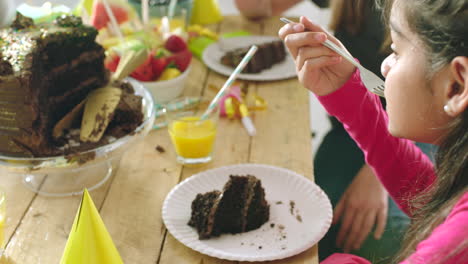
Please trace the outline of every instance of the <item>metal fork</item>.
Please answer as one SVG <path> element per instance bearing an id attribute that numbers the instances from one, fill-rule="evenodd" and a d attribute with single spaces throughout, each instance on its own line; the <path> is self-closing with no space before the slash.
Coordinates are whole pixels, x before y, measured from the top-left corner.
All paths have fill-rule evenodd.
<path id="1" fill-rule="evenodd" d="M 361 79 L 364 84 L 369 91 L 381 97 L 384 97 L 384 87 L 385 89 L 384 81 L 378 77 L 378 76 L 361 65 L 355 60 L 351 54 L 342 49 L 334 43 L 327 39 L 323 44 L 325 46 L 329 48 L 337 53 L 347 60 L 359 69 L 360 73 Z M 291 23 L 295 22 L 283 17 L 279 19 L 286 24 Z"/>

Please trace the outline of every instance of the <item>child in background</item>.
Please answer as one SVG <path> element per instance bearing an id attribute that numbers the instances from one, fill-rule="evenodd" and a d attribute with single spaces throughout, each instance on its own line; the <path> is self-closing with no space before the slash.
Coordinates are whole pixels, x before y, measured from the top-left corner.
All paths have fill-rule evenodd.
<path id="1" fill-rule="evenodd" d="M 402 209 L 413 218 L 400 252 L 394 259 L 403 263 L 468 263 L 468 110 L 468 27 L 468 0 L 416 0 L 412 1 L 396 0 L 389 1 L 386 10 L 392 10 L 389 21 L 393 43 L 392 48 L 394 52 L 383 63 L 382 72 L 386 79 L 385 93 L 388 115 L 383 110 L 379 98 L 369 93 L 362 83 L 357 68 L 321 44 L 327 38 L 344 48 L 340 42 L 321 28 L 305 18 L 301 18 L 300 24 L 285 25 L 280 31 L 280 36 L 295 59 L 300 82 L 317 96 L 330 114 L 336 116 L 365 153 L 366 160 L 391 195 Z M 441 146 L 436 158 L 436 170 L 428 158 L 409 140 L 431 143 Z M 370 263 L 364 259 L 350 255 L 334 254 L 323 263 Z"/>

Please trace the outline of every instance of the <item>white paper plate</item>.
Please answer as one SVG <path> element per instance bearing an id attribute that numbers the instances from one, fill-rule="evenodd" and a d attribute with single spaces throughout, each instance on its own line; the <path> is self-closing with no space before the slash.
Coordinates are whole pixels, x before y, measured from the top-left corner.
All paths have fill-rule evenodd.
<path id="1" fill-rule="evenodd" d="M 264 70 L 259 73 L 251 74 L 242 73 L 238 75 L 238 79 L 257 81 L 270 81 L 287 79 L 292 78 L 297 76 L 295 70 L 295 64 L 293 59 L 290 54 L 286 51 L 286 59 L 282 62 L 274 65 L 269 69 Z M 220 43 L 216 42 L 208 46 L 204 51 L 202 55 L 203 62 L 212 70 L 223 75 L 228 76 L 233 72 L 233 68 L 221 64 L 221 59 L 225 52 L 221 47 Z M 237 48 L 246 47 L 255 44 L 260 44 L 280 39 L 278 37 L 268 36 L 243 36 L 241 37 L 235 37 L 222 40 L 224 49 L 229 51 Z"/>
<path id="2" fill-rule="evenodd" d="M 195 175 L 185 180 L 173 188 L 164 201 L 162 212 L 163 221 L 171 234 L 182 243 L 195 250 L 207 255 L 223 259 L 238 261 L 264 261 L 280 259 L 292 256 L 302 252 L 314 245 L 324 236 L 330 226 L 332 218 L 332 209 L 330 201 L 324 192 L 315 184 L 303 176 L 292 171 L 271 166 L 254 164 L 242 164 L 209 170 Z M 191 203 L 198 193 L 203 193 L 217 189 L 221 190 L 231 174 L 238 175 L 252 174 L 261 180 L 266 193 L 266 198 L 270 205 L 270 220 L 259 228 L 249 232 L 234 235 L 224 234 L 219 237 L 206 240 L 199 240 L 195 229 L 187 225 L 191 215 Z M 290 205 L 294 202 L 294 208 Z"/>

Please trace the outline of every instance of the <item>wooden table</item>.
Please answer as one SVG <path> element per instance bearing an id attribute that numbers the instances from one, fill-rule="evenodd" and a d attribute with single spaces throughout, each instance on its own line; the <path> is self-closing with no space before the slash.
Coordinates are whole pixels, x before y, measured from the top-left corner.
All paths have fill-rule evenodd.
<path id="1" fill-rule="evenodd" d="M 114 178 L 101 188 L 90 193 L 125 263 L 195 264 L 222 263 L 234 263 L 203 255 L 185 246 L 173 238 L 164 227 L 161 216 L 161 209 L 163 201 L 168 192 L 180 181 L 194 174 L 207 169 L 233 164 L 246 163 L 261 163 L 287 168 L 313 179 L 308 95 L 307 91 L 294 79 L 271 82 L 247 82 L 249 92 L 257 93 L 268 101 L 268 110 L 253 113 L 253 120 L 257 130 L 257 136 L 249 137 L 239 121 L 224 119 L 220 120 L 215 159 L 210 164 L 200 168 L 191 168 L 178 165 L 166 130 L 152 131 L 141 144 L 136 145 L 123 158 L 119 169 Z M 59 262 L 77 209 L 80 202 L 80 197 L 54 198 L 39 196 L 27 190 L 15 176 L 5 174 L 0 176 L 0 185 L 6 190 L 8 206 L 6 233 L 8 263 L 23 264 L 50 264 Z M 209 70 L 199 61 L 195 59 L 186 89 L 186 96 L 201 96 L 206 99 L 212 98 L 217 91 L 208 88 L 211 84 L 220 88 L 227 78 Z M 282 24 L 277 18 L 255 24 L 239 17 L 226 17 L 222 23 L 210 27 L 217 32 L 230 32 L 243 29 L 258 35 L 275 35 Z M 299 255 L 270 263 L 317 263 L 317 248 L 314 247 Z M 154 149 L 159 145 L 167 151 L 161 154 Z"/>

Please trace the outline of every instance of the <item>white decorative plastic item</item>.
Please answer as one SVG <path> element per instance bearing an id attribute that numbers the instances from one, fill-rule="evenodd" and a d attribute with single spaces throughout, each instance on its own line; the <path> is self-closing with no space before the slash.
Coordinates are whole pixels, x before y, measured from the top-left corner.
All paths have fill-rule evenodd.
<path id="1" fill-rule="evenodd" d="M 315 183 L 301 175 L 286 169 L 266 165 L 254 164 L 242 164 L 218 168 L 199 173 L 185 180 L 176 186 L 167 196 L 163 204 L 162 213 L 163 220 L 168 230 L 177 240 L 196 251 L 214 257 L 236 261 L 266 261 L 286 258 L 301 253 L 316 244 L 325 234 L 330 226 L 332 219 L 332 209 L 330 201 L 326 195 Z M 188 225 L 191 214 L 191 203 L 198 193 L 203 193 L 215 190 L 221 190 L 231 175 L 249 175 L 253 175 L 260 179 L 265 190 L 266 198 L 270 205 L 270 220 L 259 228 L 246 233 L 234 234 L 224 234 L 219 237 L 205 240 L 199 240 L 196 230 Z"/>

